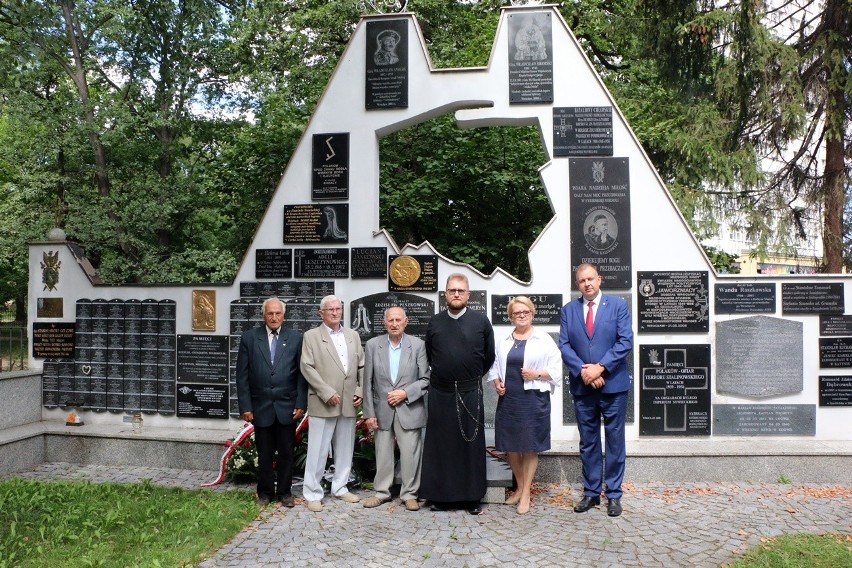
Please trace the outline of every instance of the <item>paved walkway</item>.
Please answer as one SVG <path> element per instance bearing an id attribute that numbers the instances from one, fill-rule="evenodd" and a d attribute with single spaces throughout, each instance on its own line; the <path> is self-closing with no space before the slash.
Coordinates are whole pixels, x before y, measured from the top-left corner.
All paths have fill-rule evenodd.
<path id="1" fill-rule="evenodd" d="M 262 566 L 379 567 L 576 566 L 684 566 L 717 567 L 735 559 L 736 555 L 759 543 L 761 538 L 788 533 L 852 532 L 852 484 L 841 486 L 821 485 L 726 483 L 661 483 L 637 485 L 626 483 L 622 517 L 608 518 L 603 505 L 584 514 L 574 514 L 571 503 L 580 497 L 579 487 L 539 486 L 530 513 L 520 517 L 511 506 L 488 504 L 481 516 L 472 516 L 463 511 L 434 513 L 425 508 L 410 513 L 397 503 L 369 509 L 325 498 L 325 510 L 317 514 L 308 512 L 301 502 L 293 509 L 270 507 L 200 567 Z M 192 488 L 216 476 L 211 472 L 137 467 L 120 467 L 51 463 L 17 475 L 30 478 L 130 482 L 148 479 L 166 486 Z M 213 490 L 252 490 L 248 487 L 224 483 Z"/>

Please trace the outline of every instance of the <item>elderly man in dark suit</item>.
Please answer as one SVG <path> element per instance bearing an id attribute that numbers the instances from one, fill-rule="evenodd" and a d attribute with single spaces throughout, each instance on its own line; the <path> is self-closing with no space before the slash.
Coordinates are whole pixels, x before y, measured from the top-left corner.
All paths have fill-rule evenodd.
<path id="1" fill-rule="evenodd" d="M 269 298 L 261 305 L 265 325 L 248 330 L 242 334 L 237 357 L 236 382 L 240 415 L 243 420 L 251 422 L 255 428 L 254 434 L 259 457 L 257 493 L 258 504 L 264 506 L 274 499 L 289 507 L 294 507 L 294 498 L 291 492 L 293 468 L 293 455 L 295 430 L 307 407 L 307 384 L 300 371 L 302 336 L 300 332 L 282 328 L 285 315 L 285 305 L 276 298 Z M 274 479 L 273 458 L 278 453 L 277 468 L 277 485 Z"/>
<path id="2" fill-rule="evenodd" d="M 377 469 L 374 484 L 376 494 L 363 502 L 364 507 L 376 507 L 391 500 L 390 488 L 394 477 L 394 440 L 398 444 L 400 451 L 401 488 L 399 497 L 408 511 L 420 510 L 417 498 L 420 482 L 422 445 L 421 430 L 426 424 L 426 412 L 425 397 L 429 381 L 429 367 L 424 343 L 421 339 L 403 334 L 408 321 L 403 308 L 391 307 L 385 311 L 384 323 L 387 334 L 372 338 L 366 344 L 364 379 L 364 417 L 369 428 L 376 431 L 375 444 Z"/>
<path id="3" fill-rule="evenodd" d="M 626 456 L 625 443 L 625 423 L 630 381 L 627 360 L 632 351 L 633 337 L 630 309 L 624 299 L 604 294 L 600 290 L 602 279 L 595 265 L 585 262 L 577 267 L 575 278 L 582 296 L 562 307 L 559 345 L 563 361 L 569 372 L 571 393 L 573 397 L 580 439 L 580 452 L 584 490 L 584 498 L 574 506 L 574 512 L 581 513 L 599 505 L 604 482 L 608 501 L 607 512 L 609 516 L 618 516 L 622 513 L 621 498 Z M 600 438 L 601 418 L 604 426 L 606 449 L 606 463 L 604 472 Z"/>

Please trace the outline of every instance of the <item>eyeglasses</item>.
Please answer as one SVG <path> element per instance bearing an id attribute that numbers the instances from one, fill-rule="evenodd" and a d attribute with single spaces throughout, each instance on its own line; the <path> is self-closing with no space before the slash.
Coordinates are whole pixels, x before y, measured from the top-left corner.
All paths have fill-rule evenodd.
<path id="1" fill-rule="evenodd" d="M 342 307 L 337 307 L 333 308 L 329 308 L 321 309 L 320 311 L 336 313 L 337 312 L 342 312 Z"/>
<path id="2" fill-rule="evenodd" d="M 517 318 L 520 317 L 525 317 L 530 316 L 532 312 L 529 310 L 526 310 L 522 311 L 517 311 L 512 313 L 512 316 Z"/>
<path id="3" fill-rule="evenodd" d="M 463 295 L 469 292 L 468 291 L 467 289 L 462 289 L 454 288 L 452 289 L 447 289 L 446 292 L 449 295 Z"/>

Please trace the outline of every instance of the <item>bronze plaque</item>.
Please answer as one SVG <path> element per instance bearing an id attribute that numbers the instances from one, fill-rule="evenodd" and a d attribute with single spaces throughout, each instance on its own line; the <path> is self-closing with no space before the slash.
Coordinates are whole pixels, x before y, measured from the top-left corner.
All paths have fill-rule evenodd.
<path id="1" fill-rule="evenodd" d="M 215 331 L 216 325 L 216 303 L 215 290 L 192 290 L 192 331 Z"/>
<path id="2" fill-rule="evenodd" d="M 63 298 L 37 298 L 37 318 L 63 318 Z"/>
<path id="3" fill-rule="evenodd" d="M 421 272 L 420 264 L 411 256 L 403 255 L 395 258 L 390 264 L 390 277 L 394 284 L 401 287 L 408 287 L 415 283 L 420 276 Z"/>
<path id="4" fill-rule="evenodd" d="M 389 291 L 399 291 L 436 292 L 438 288 L 438 259 L 436 255 L 407 255 L 395 256 L 391 255 L 389 259 L 389 268 L 388 272 L 389 282 Z"/>

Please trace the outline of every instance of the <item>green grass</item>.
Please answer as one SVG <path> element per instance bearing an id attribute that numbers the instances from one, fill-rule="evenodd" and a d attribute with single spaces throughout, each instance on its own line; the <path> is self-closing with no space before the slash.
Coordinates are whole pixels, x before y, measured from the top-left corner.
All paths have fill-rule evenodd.
<path id="1" fill-rule="evenodd" d="M 0 480 L 0 568 L 58 566 L 175 567 L 195 565 L 223 545 L 255 517 L 259 510 L 251 493 L 244 491 L 214 492 L 207 490 L 185 490 L 155 486 L 149 480 L 139 484 L 97 484 L 85 482 L 48 482 L 11 478 Z"/>
<path id="2" fill-rule="evenodd" d="M 852 536 L 845 534 L 797 534 L 763 539 L 761 544 L 747 551 L 739 561 L 725 565 L 731 568 L 784 568 L 788 567 L 817 568 L 835 568 L 843 566 L 852 566 Z"/>

